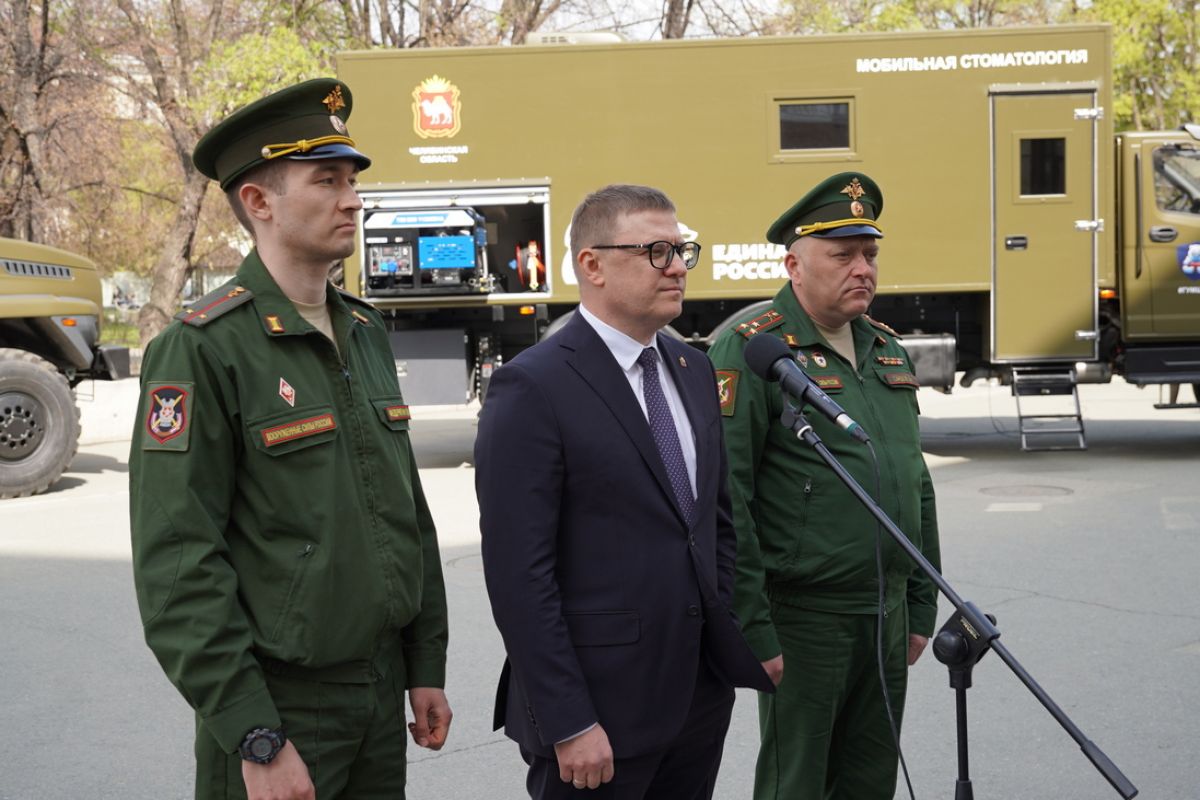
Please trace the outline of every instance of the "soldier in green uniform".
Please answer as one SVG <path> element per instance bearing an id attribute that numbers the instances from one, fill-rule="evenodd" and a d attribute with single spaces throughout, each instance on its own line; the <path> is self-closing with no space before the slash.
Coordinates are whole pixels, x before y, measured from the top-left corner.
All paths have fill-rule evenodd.
<path id="1" fill-rule="evenodd" d="M 878 459 L 878 483 L 870 449 L 815 412 L 806 415 L 827 446 L 935 566 L 940 564 L 934 493 L 920 447 L 915 379 L 910 359 L 893 331 L 865 316 L 876 289 L 882 195 L 873 181 L 860 173 L 842 173 L 821 182 L 769 228 L 767 240 L 787 247 L 785 265 L 790 279 L 765 313 L 741 321 L 721 334 L 709 353 L 717 373 L 731 474 L 730 487 L 739 542 L 735 606 L 748 641 L 778 686 L 777 695 L 760 695 L 761 746 L 755 780 L 755 800 L 892 800 L 898 761 L 877 663 L 876 635 L 882 594 L 882 636 L 888 698 L 898 727 L 905 697 L 907 667 L 917 660 L 935 626 L 936 591 L 813 450 L 778 421 L 786 405 L 779 386 L 747 371 L 742 349 L 753 336 L 777 336 L 787 344 L 802 369 L 870 433 Z M 884 578 L 880 589 L 877 546 Z"/>
<path id="2" fill-rule="evenodd" d="M 415 717 L 408 730 L 420 746 L 440 748 L 452 717 L 443 692 L 447 643 L 447 610 L 436 535 L 409 441 L 409 409 L 401 396 L 384 321 L 372 307 L 330 285 L 330 267 L 353 252 L 357 212 L 356 175 L 370 164 L 346 133 L 352 93 L 336 80 L 320 79 L 289 87 L 235 112 L 201 139 L 192 158 L 200 172 L 218 181 L 256 244 L 233 280 L 185 311 L 148 346 L 141 371 L 142 392 L 129 462 L 134 577 L 146 640 L 168 676 L 196 712 L 196 798 L 398 798 L 405 787 L 405 692 Z"/>

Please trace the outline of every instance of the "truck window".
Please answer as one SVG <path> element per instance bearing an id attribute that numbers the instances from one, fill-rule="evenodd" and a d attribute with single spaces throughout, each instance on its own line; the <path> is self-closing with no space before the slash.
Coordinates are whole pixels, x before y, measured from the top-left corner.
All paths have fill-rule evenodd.
<path id="1" fill-rule="evenodd" d="M 1200 214 L 1200 153 L 1191 147 L 1181 146 L 1168 146 L 1155 149 L 1153 157 L 1156 201 L 1159 210 L 1196 214 Z"/>
<path id="2" fill-rule="evenodd" d="M 1066 191 L 1065 185 L 1066 143 L 1065 138 L 1023 138 L 1020 142 L 1020 195 L 1025 196 L 1064 195 Z"/>
<path id="3" fill-rule="evenodd" d="M 779 123 L 779 144 L 782 151 L 826 149 L 847 149 L 851 148 L 850 105 L 848 101 L 779 101 L 777 106 Z"/>

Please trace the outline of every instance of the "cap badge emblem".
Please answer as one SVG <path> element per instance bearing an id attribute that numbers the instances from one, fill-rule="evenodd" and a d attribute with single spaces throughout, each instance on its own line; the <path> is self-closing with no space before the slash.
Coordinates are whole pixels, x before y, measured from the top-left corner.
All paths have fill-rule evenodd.
<path id="1" fill-rule="evenodd" d="M 850 207 L 851 214 L 856 218 L 860 218 L 864 216 L 865 210 L 859 199 L 865 194 L 865 190 L 861 185 L 859 181 L 855 176 L 847 186 L 842 189 L 840 193 L 847 194 L 851 200 Z"/>
<path id="2" fill-rule="evenodd" d="M 334 87 L 322 101 L 328 109 L 330 114 L 334 114 L 339 110 L 345 107 L 345 102 L 342 95 L 342 90 L 340 84 Z"/>

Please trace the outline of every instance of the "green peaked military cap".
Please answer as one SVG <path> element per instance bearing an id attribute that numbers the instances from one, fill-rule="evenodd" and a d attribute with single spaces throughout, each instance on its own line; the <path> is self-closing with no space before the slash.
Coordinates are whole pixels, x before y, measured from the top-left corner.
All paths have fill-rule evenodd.
<path id="1" fill-rule="evenodd" d="M 877 221 L 883 206 L 883 196 L 876 183 L 863 173 L 845 172 L 831 176 L 819 183 L 772 224 L 767 233 L 767 241 L 788 246 L 798 238 L 809 235 L 821 238 L 832 238 L 864 235 L 882 238 L 882 230 Z"/>
<path id="2" fill-rule="evenodd" d="M 202 174 L 217 181 L 224 190 L 237 178 L 253 167 L 277 158 L 299 159 L 354 158 L 361 170 L 370 166 L 371 160 L 358 151 L 348 134 L 346 123 L 352 108 L 352 94 L 345 84 L 335 79 L 320 78 L 287 87 L 238 110 L 212 128 L 197 144 L 193 154 L 193 163 Z"/>

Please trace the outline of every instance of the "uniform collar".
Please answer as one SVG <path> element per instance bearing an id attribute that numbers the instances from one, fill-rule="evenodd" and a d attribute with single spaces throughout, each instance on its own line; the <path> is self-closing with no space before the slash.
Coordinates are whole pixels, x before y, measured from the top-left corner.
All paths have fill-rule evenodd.
<path id="1" fill-rule="evenodd" d="M 793 291 L 792 284 L 788 281 L 774 298 L 773 305 L 782 315 L 796 337 L 798 346 L 805 348 L 816 346 L 823 347 L 831 353 L 837 352 L 819 332 L 815 324 L 800 304 Z M 850 325 L 860 365 L 864 362 L 873 346 L 879 344 L 879 338 L 870 324 L 861 316 L 850 321 Z"/>
<path id="2" fill-rule="evenodd" d="M 244 259 L 237 272 L 237 283 L 253 293 L 253 305 L 265 333 L 271 336 L 306 334 L 317 330 L 302 318 L 292 301 L 284 294 L 263 263 L 257 249 L 253 249 Z M 334 287 L 326 282 L 326 298 L 334 328 L 340 339 L 342 330 L 349 327 L 347 317 L 352 322 L 351 312 Z"/>

